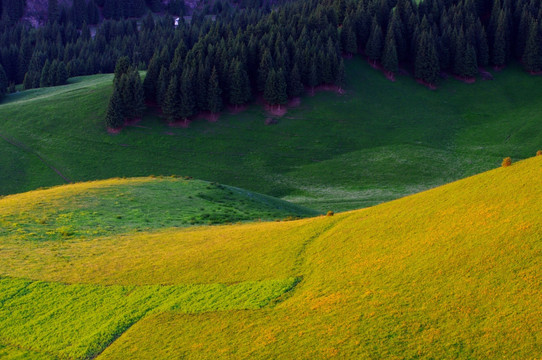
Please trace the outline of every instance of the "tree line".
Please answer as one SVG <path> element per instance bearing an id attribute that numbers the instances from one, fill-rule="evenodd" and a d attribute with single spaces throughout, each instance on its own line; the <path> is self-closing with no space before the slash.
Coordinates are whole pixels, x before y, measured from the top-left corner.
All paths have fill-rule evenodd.
<path id="1" fill-rule="evenodd" d="M 305 87 L 313 88 L 321 84 L 342 84 L 344 80 L 343 55 L 363 54 L 373 64 L 392 74 L 401 68 L 411 72 L 416 78 L 429 84 L 437 83 L 443 71 L 464 78 L 473 78 L 481 67 L 492 66 L 501 68 L 513 60 L 520 61 L 526 70 L 535 73 L 542 71 L 542 3 L 537 0 L 424 0 L 418 4 L 410 0 L 329 0 L 285 1 L 279 6 L 260 0 L 244 0 L 245 8 L 223 1 L 193 14 L 189 22 L 181 21 L 176 27 L 170 16 L 155 17 L 150 14 L 138 20 L 121 18 L 139 14 L 137 8 L 143 4 L 135 0 L 118 2 L 123 9 L 118 20 L 104 20 L 91 35 L 94 7 L 105 11 L 106 0 L 75 0 L 71 10 L 58 11 L 51 0 L 51 21 L 38 29 L 4 20 L 0 24 L 0 64 L 6 73 L 7 83 L 23 83 L 25 88 L 58 84 L 65 67 L 68 77 L 114 71 L 117 59 L 126 56 L 135 69 L 149 69 L 143 85 L 146 100 L 160 106 L 169 119 L 189 117 L 199 111 L 218 111 L 227 104 L 238 106 L 246 103 L 260 94 L 272 105 L 284 104 L 289 97 L 298 96 Z M 78 23 L 73 14 L 85 12 Z M 152 7 L 152 2 L 145 1 L 146 8 Z"/>

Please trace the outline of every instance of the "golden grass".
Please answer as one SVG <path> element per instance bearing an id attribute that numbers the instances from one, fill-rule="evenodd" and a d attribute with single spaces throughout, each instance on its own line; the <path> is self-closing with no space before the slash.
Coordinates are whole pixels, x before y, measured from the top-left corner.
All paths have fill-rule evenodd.
<path id="1" fill-rule="evenodd" d="M 100 359 L 143 358 L 168 358 L 168 354 L 184 354 L 193 359 L 209 359 L 219 354 L 225 358 L 247 359 L 288 358 L 304 359 L 327 358 L 385 358 L 392 359 L 415 358 L 506 358 L 523 359 L 540 357 L 542 353 L 542 298 L 540 294 L 542 287 L 542 222 L 540 218 L 542 207 L 542 161 L 539 157 L 376 207 L 344 214 L 340 222 L 317 238 L 307 249 L 303 280 L 291 297 L 274 308 L 256 311 L 213 313 L 191 316 L 166 313 L 147 318 L 134 326 L 102 354 Z"/>
<path id="2" fill-rule="evenodd" d="M 105 284 L 138 284 L 227 283 L 303 276 L 303 280 L 280 301 L 258 310 L 236 310 L 189 315 L 167 311 L 145 317 L 129 329 L 100 355 L 97 359 L 167 359 L 174 358 L 207 359 L 224 358 L 247 359 L 289 358 L 294 359 L 346 358 L 357 359 L 452 358 L 456 359 L 491 358 L 534 359 L 542 356 L 542 235 L 542 156 L 521 162 L 372 208 L 325 217 L 289 222 L 261 223 L 167 231 L 150 234 L 128 234 L 86 241 L 71 240 L 58 243 L 36 244 L 2 243 L 0 273 L 37 279 Z"/>

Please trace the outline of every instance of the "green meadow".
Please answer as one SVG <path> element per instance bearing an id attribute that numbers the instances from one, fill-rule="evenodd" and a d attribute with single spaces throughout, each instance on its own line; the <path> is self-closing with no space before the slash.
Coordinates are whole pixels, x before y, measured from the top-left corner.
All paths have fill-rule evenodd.
<path id="1" fill-rule="evenodd" d="M 100 75 L 71 79 L 69 85 L 10 94 L 0 106 L 0 154 L 2 160 L 0 172 L 0 194 L 9 194 L 76 181 L 132 176 L 169 175 L 188 176 L 243 188 L 283 199 L 320 211 L 340 211 L 370 206 L 414 193 L 493 168 L 506 156 L 518 159 L 529 157 L 542 141 L 539 115 L 542 108 L 541 78 L 527 75 L 517 65 L 495 73 L 493 81 L 479 79 L 473 84 L 465 84 L 451 78 L 443 81 L 435 92 L 417 84 L 410 76 L 399 76 L 394 84 L 357 57 L 347 62 L 347 78 L 351 79 L 343 96 L 324 91 L 302 98 L 300 106 L 293 108 L 274 125 L 264 125 L 269 116 L 258 104 L 239 114 L 224 113 L 215 124 L 202 119 L 193 121 L 188 128 L 169 127 L 151 108 L 140 123 L 125 129 L 118 135 L 107 134 L 103 121 L 107 102 L 112 89 L 112 75 Z"/>

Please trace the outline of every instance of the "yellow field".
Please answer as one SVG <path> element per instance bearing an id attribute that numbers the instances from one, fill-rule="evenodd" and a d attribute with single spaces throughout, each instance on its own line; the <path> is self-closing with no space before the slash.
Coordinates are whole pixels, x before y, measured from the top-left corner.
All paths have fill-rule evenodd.
<path id="1" fill-rule="evenodd" d="M 272 358 L 305 359 L 335 358 L 339 359 L 484 358 L 537 359 L 542 354 L 542 155 L 518 163 L 375 207 L 336 215 L 293 221 L 160 230 L 149 232 L 43 242 L 35 242 L 6 238 L 0 243 L 0 276 L 75 284 L 124 286 L 240 284 L 239 292 L 248 281 L 260 305 L 222 305 L 213 312 L 208 304 L 200 311 L 187 311 L 159 307 L 140 316 L 92 355 L 100 359 L 214 359 L 218 358 L 267 359 Z M 14 344 L 15 335 L 9 339 L 0 333 L 0 344 L 25 348 L 26 344 Z M 2 200 L 17 203 L 17 195 Z M 264 285 L 270 281 L 285 281 L 275 285 Z M 302 280 L 290 286 L 291 278 Z"/>

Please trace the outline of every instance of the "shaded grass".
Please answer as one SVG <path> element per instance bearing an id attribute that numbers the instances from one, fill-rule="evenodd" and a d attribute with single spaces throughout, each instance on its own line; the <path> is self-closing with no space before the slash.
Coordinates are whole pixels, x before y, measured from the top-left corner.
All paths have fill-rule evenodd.
<path id="1" fill-rule="evenodd" d="M 274 126 L 264 126 L 266 115 L 259 106 L 251 106 L 246 112 L 236 115 L 224 114 L 216 124 L 197 120 L 188 129 L 170 128 L 150 110 L 138 127 L 130 127 L 114 137 L 106 133 L 103 121 L 107 100 L 111 91 L 111 74 L 74 79 L 75 83 L 57 88 L 40 89 L 8 96 L 6 104 L 0 105 L 0 131 L 25 144 L 73 180 L 105 179 L 113 176 L 186 175 L 232 185 L 291 200 L 321 210 L 344 210 L 373 205 L 493 168 L 507 155 L 516 159 L 532 156 L 542 142 L 539 115 L 542 105 L 542 89 L 539 78 L 523 73 L 517 65 L 494 74 L 495 81 L 478 81 L 471 86 L 452 79 L 443 82 L 436 92 L 419 85 L 409 77 L 399 76 L 396 83 L 391 83 L 359 58 L 346 62 L 349 82 L 346 95 L 318 93 L 313 97 L 303 97 L 300 107 L 293 109 Z M 31 155 L 12 150 L 3 157 L 1 190 L 3 194 L 33 189 L 41 185 L 60 184 L 62 179 L 38 161 L 23 160 Z"/>

